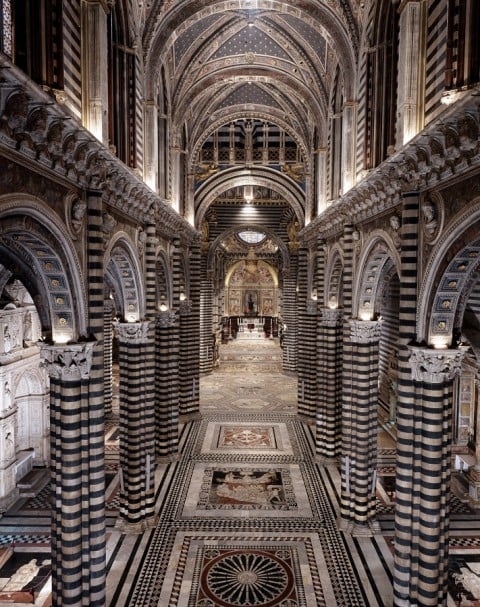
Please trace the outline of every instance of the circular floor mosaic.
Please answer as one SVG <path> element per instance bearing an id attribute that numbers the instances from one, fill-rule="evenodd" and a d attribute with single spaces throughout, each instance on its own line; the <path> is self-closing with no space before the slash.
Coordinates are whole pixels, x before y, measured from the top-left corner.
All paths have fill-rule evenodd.
<path id="1" fill-rule="evenodd" d="M 214 604 L 223 607 L 247 606 L 270 607 L 282 604 L 282 601 L 288 597 L 292 590 L 293 576 L 289 567 L 281 557 L 283 555 L 256 551 L 243 551 L 221 552 L 210 561 L 203 571 L 204 593 Z"/>

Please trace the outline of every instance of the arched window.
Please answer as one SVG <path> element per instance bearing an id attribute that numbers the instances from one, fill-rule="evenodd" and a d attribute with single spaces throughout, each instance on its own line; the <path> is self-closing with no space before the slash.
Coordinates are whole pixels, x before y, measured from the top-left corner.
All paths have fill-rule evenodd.
<path id="1" fill-rule="evenodd" d="M 475 84 L 480 81 L 480 38 L 478 34 L 478 29 L 480 21 L 480 5 L 478 0 L 449 0 L 448 4 L 447 31 L 447 42 L 445 84 L 447 89 L 454 89 Z"/>
<path id="2" fill-rule="evenodd" d="M 367 57 L 367 78 L 366 123 L 365 156 L 364 160 L 365 168 L 370 169 L 381 163 L 389 154 L 395 143 L 398 63 L 399 17 L 396 4 L 390 0 L 382 2 L 376 15 L 372 44 Z"/>
<path id="3" fill-rule="evenodd" d="M 109 45 L 109 55 L 108 59 L 109 71 L 109 140 L 118 158 L 131 167 L 136 167 L 136 131 L 135 108 L 136 52 L 130 42 L 128 34 L 127 11 L 122 0 L 113 5 L 110 14 L 108 23 Z"/>
<path id="4" fill-rule="evenodd" d="M 63 89 L 64 83 L 63 79 L 62 0 L 2 0 L 2 50 L 11 57 L 16 65 L 38 84 L 57 89 Z"/>

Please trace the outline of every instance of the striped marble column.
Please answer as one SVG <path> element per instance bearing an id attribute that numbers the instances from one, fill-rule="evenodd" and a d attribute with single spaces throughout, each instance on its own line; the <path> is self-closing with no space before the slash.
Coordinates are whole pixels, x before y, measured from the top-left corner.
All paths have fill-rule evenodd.
<path id="1" fill-rule="evenodd" d="M 314 419 L 317 405 L 316 341 L 317 323 L 317 302 L 311 299 L 308 290 L 308 252 L 307 248 L 300 248 L 299 253 L 299 264 L 297 276 L 298 293 L 297 298 L 297 317 L 298 333 L 297 360 L 298 382 L 298 413 L 308 418 Z"/>
<path id="2" fill-rule="evenodd" d="M 375 529 L 376 503 L 375 498 L 378 413 L 378 357 L 381 323 L 377 321 L 350 320 L 348 324 L 350 331 L 348 351 L 344 355 L 343 372 L 342 443 L 342 465 L 341 516 L 340 527 L 354 535 L 369 534 Z"/>
<path id="3" fill-rule="evenodd" d="M 200 306 L 201 313 L 200 324 L 200 372 L 203 374 L 210 373 L 213 369 L 213 343 L 212 339 L 213 327 L 213 279 L 208 272 L 208 277 L 202 280 Z"/>
<path id="4" fill-rule="evenodd" d="M 155 453 L 157 460 L 169 459 L 177 453 L 178 449 L 179 396 L 179 331 L 176 312 L 169 310 L 157 314 L 156 325 L 156 365 L 155 388 Z"/>
<path id="5" fill-rule="evenodd" d="M 412 394 L 414 390 L 410 364 L 410 351 L 407 345 L 416 341 L 417 292 L 419 245 L 419 196 L 417 192 L 408 192 L 403 195 L 401 237 L 401 264 L 400 271 L 398 361 L 397 438 L 395 530 L 394 585 L 394 605 L 404 607 L 409 601 L 410 592 L 411 528 L 414 524 L 412 517 L 414 494 L 409 480 L 416 465 L 417 465 L 411 448 L 413 412 Z"/>
<path id="6" fill-rule="evenodd" d="M 133 532 L 140 532 L 154 523 L 154 466 L 155 462 L 153 444 L 150 438 L 155 421 L 154 406 L 154 383 L 155 377 L 154 342 L 150 335 L 150 322 L 138 322 L 136 323 L 115 323 L 119 344 L 120 394 L 120 517 L 118 525 L 122 531 Z"/>
<path id="7" fill-rule="evenodd" d="M 297 306 L 297 282 L 296 275 L 298 264 L 298 260 L 297 255 L 291 254 L 291 260 L 290 275 L 283 278 L 282 305 L 282 321 L 285 326 L 283 344 L 283 363 L 282 367 L 284 372 L 289 373 L 296 374 L 297 370 Z"/>
<path id="8" fill-rule="evenodd" d="M 90 439 L 94 450 L 96 445 L 89 432 L 90 386 L 95 341 L 81 344 L 51 345 L 42 344 L 41 349 L 42 364 L 47 368 L 50 378 L 51 470 L 53 503 L 51 531 L 53 606 L 58 607 L 71 606 L 86 607 L 90 605 L 104 606 L 104 583 L 101 575 L 95 575 L 99 567 L 105 574 L 105 562 L 95 563 L 92 553 L 101 537 L 88 523 L 97 521 L 96 504 L 89 501 L 89 463 Z"/>
<path id="9" fill-rule="evenodd" d="M 419 607 L 436 607 L 447 605 L 449 510 L 448 502 L 450 491 L 453 395 L 453 378 L 459 373 L 464 352 L 460 349 L 438 350 L 411 346 L 409 350 L 413 389 L 411 396 L 411 426 L 410 449 L 414 464 L 407 475 L 397 474 L 397 487 L 402 487 L 402 497 L 409 493 L 409 497 L 405 502 L 396 500 L 397 508 L 404 515 L 396 519 L 394 606 L 401 607 L 415 605 Z M 409 515 L 405 515 L 408 507 Z"/>
<path id="10" fill-rule="evenodd" d="M 113 364 L 113 301 L 107 298 L 104 302 L 104 348 L 103 355 L 104 377 L 104 402 L 105 414 L 107 415 L 112 413 L 112 408 Z"/>
<path id="11" fill-rule="evenodd" d="M 84 434 L 82 444 L 83 488 L 88 487 L 88 491 L 83 490 L 82 495 L 83 520 L 82 525 L 82 544 L 83 548 L 82 561 L 83 572 L 82 587 L 82 605 L 103 606 L 105 601 L 106 557 L 105 486 L 105 425 L 103 392 L 104 388 L 103 350 L 104 310 L 104 251 L 103 212 L 104 208 L 101 191 L 89 191 L 87 195 L 87 262 L 86 275 L 88 306 L 88 336 L 99 344 L 93 351 L 89 383 L 88 410 L 84 411 L 82 423 Z"/>
<path id="12" fill-rule="evenodd" d="M 317 341 L 317 399 L 316 422 L 316 450 L 317 458 L 328 461 L 340 456 L 341 438 L 342 384 L 342 352 L 343 330 L 343 310 L 324 308 L 319 323 Z"/>
<path id="13" fill-rule="evenodd" d="M 180 416 L 194 416 L 199 414 L 200 347 L 200 241 L 191 244 L 189 251 L 189 291 L 187 300 L 180 301 L 178 306 L 180 334 L 179 369 L 180 397 Z"/>

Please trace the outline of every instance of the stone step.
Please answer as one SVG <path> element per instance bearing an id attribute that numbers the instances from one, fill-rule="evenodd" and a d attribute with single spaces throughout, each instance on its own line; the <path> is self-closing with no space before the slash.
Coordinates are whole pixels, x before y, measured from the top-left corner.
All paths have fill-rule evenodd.
<path id="1" fill-rule="evenodd" d="M 45 468 L 34 468 L 24 476 L 17 484 L 20 497 L 35 497 L 50 481 L 50 470 Z"/>

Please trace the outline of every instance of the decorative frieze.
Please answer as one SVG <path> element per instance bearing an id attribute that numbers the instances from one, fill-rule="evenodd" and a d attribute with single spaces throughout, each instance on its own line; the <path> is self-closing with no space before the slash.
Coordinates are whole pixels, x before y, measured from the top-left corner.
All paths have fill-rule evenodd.
<path id="1" fill-rule="evenodd" d="M 117 336 L 120 342 L 135 344 L 145 343 L 148 338 L 148 334 L 151 322 L 147 321 L 142 321 L 138 322 L 126 323 L 114 322 L 114 328 Z"/>
<path id="2" fill-rule="evenodd" d="M 92 363 L 93 353 L 96 342 L 89 342 L 81 344 L 53 345 L 42 343 L 40 347 L 42 361 L 40 365 L 46 368 L 50 377 L 66 382 L 71 381 L 76 381 L 89 378 Z"/>
<path id="3" fill-rule="evenodd" d="M 460 371 L 462 360 L 465 354 L 465 349 L 434 349 L 422 348 L 410 346 L 410 359 L 412 375 L 413 380 L 426 383 L 444 383 L 452 380 Z"/>
<path id="4" fill-rule="evenodd" d="M 381 331 L 381 321 L 353 320 L 349 320 L 350 332 L 350 338 L 353 343 L 373 343 L 379 340 Z"/>

